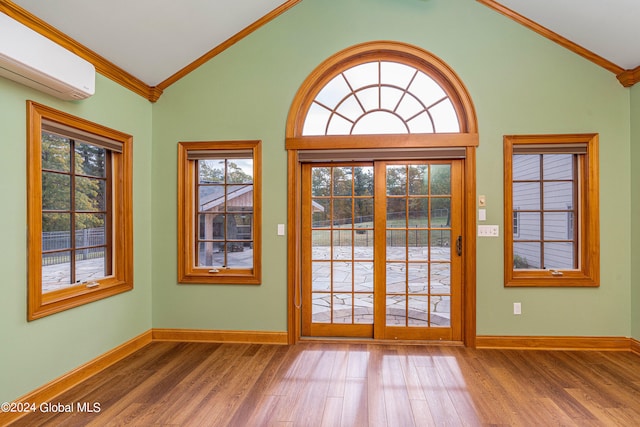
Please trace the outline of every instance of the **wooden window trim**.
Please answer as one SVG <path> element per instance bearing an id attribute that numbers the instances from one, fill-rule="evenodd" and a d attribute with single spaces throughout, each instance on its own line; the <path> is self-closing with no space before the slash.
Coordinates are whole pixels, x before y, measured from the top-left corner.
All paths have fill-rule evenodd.
<path id="1" fill-rule="evenodd" d="M 565 135 L 507 135 L 503 137 L 504 149 L 504 216 L 505 220 L 504 241 L 504 279 L 506 287 L 597 287 L 600 283 L 600 239 L 599 216 L 599 183 L 598 134 L 567 134 Z M 577 269 L 557 270 L 518 270 L 513 268 L 513 196 L 512 192 L 513 174 L 513 148 L 517 145 L 542 145 L 548 145 L 552 147 L 564 144 L 586 144 L 586 153 L 579 155 L 578 162 L 579 185 L 577 206 L 579 219 L 578 244 L 579 265 Z M 562 274 L 552 274 L 556 271 Z"/>
<path id="2" fill-rule="evenodd" d="M 261 162 L 261 141 L 257 140 L 242 141 L 178 142 L 178 282 L 184 284 L 227 284 L 248 285 L 261 283 L 261 225 L 262 221 Z M 253 200 L 254 204 L 253 247 L 254 254 L 253 258 L 254 264 L 253 269 L 231 269 L 214 273 L 210 273 L 210 267 L 195 267 L 195 235 L 196 231 L 195 196 L 196 161 L 188 159 L 189 152 L 199 151 L 234 150 L 253 150 L 254 170 L 254 191 Z"/>
<path id="3" fill-rule="evenodd" d="M 27 212 L 28 234 L 28 304 L 27 317 L 30 321 L 133 289 L 133 244 L 132 199 L 132 136 L 91 122 L 31 101 L 27 101 L 28 128 L 27 133 Z M 111 151 L 112 167 L 110 172 L 112 176 L 112 221 L 114 225 L 112 233 L 112 272 L 110 276 L 97 281 L 97 286 L 88 287 L 82 284 L 51 292 L 42 293 L 42 163 L 41 154 L 42 144 L 41 137 L 43 120 L 62 124 L 78 130 L 120 142 L 122 146 L 122 153 Z"/>

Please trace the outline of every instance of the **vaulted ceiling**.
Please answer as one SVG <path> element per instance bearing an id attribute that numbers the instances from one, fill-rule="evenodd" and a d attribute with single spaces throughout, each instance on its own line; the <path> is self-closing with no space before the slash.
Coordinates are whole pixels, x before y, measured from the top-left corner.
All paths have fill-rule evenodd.
<path id="1" fill-rule="evenodd" d="M 127 81 L 131 89 L 152 100 L 156 100 L 165 88 L 236 41 L 295 5 L 302 0 L 211 0 L 107 0 L 100 1 L 74 0 L 43 1 L 39 0 L 0 0 L 0 10 L 89 59 L 101 73 L 118 81 Z M 630 86 L 640 79 L 640 1 L 635 0 L 476 0 L 613 72 L 625 86 Z M 434 0 L 394 0 L 405 2 Z"/>

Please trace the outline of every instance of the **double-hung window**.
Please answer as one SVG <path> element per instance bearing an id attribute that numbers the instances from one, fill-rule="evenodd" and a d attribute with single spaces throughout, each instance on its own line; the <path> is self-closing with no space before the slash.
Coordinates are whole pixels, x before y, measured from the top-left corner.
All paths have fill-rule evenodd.
<path id="1" fill-rule="evenodd" d="M 524 135 L 504 137 L 504 217 L 512 220 L 505 222 L 505 286 L 599 286 L 599 237 L 598 136 L 594 134 L 572 134 L 568 135 Z"/>
<path id="2" fill-rule="evenodd" d="M 261 146 L 260 141 L 221 141 L 217 142 L 179 142 L 178 153 L 178 279 L 179 283 L 224 284 L 259 284 L 261 268 Z"/>
<path id="3" fill-rule="evenodd" d="M 28 319 L 32 320 L 132 289 L 133 285 L 132 263 L 131 136 L 29 101 L 28 105 L 29 125 L 27 149 L 28 171 L 28 238 L 29 242 L 28 307 Z"/>

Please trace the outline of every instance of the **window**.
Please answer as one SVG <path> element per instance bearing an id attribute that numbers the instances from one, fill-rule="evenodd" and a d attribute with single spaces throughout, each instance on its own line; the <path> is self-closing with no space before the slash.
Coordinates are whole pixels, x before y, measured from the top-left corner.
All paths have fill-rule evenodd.
<path id="1" fill-rule="evenodd" d="M 183 283 L 220 284 L 259 284 L 261 268 L 261 187 L 260 183 L 261 163 L 261 141 L 231 141 L 227 142 L 179 142 L 178 169 L 179 202 L 178 225 L 178 282 Z"/>
<path id="2" fill-rule="evenodd" d="M 505 217 L 514 219 L 505 223 L 505 286 L 599 286 L 599 210 L 598 169 L 598 136 L 594 134 L 577 134 L 573 135 L 504 136 Z"/>
<path id="3" fill-rule="evenodd" d="M 28 102 L 29 123 L 27 147 L 28 175 L 28 260 L 29 264 L 28 287 L 28 319 L 32 320 L 129 290 L 133 288 L 131 170 L 132 137 L 36 103 Z"/>

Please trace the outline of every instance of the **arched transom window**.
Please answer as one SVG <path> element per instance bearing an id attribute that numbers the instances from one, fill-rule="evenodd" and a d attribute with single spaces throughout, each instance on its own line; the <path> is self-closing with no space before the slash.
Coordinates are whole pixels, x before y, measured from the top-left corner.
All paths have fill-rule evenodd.
<path id="1" fill-rule="evenodd" d="M 303 136 L 326 135 L 393 134 L 438 133 L 456 133 L 461 131 L 456 110 L 447 92 L 430 76 L 413 66 L 390 60 L 376 60 L 355 65 L 335 75 L 318 93 L 309 108 L 304 123 Z"/>

